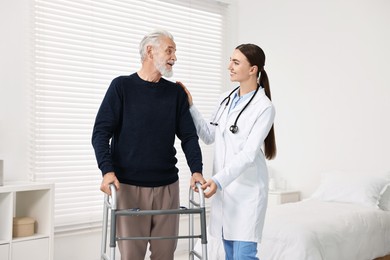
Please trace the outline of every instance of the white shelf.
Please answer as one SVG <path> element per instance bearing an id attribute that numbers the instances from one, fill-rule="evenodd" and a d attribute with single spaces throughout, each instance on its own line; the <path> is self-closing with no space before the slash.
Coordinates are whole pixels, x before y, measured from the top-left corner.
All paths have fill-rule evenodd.
<path id="1" fill-rule="evenodd" d="M 54 184 L 29 182 L 9 182 L 0 187 L 0 260 L 53 260 L 53 214 L 54 192 Z M 13 221 L 13 217 L 30 217 L 35 220 L 34 231 L 34 235 L 30 236 L 14 238 L 12 237 Z"/>

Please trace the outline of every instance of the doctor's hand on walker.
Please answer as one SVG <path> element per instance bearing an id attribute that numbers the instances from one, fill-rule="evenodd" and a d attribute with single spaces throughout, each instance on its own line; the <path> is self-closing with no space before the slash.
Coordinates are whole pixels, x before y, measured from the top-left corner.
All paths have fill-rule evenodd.
<path id="1" fill-rule="evenodd" d="M 204 194 L 205 198 L 209 198 L 215 194 L 218 188 L 217 184 L 211 179 L 207 180 L 207 181 L 203 178 L 202 174 L 198 173 L 194 173 L 192 176 L 191 180 L 191 184 L 190 184 L 192 188 L 195 192 L 199 192 L 195 184 L 195 183 L 199 183 L 203 186 L 200 188 L 204 190 Z"/>
<path id="2" fill-rule="evenodd" d="M 213 196 L 216 192 L 218 188 L 217 184 L 211 179 L 210 179 L 205 182 L 207 183 L 202 184 L 202 189 L 204 190 L 204 194 L 206 198 L 209 198 Z"/>

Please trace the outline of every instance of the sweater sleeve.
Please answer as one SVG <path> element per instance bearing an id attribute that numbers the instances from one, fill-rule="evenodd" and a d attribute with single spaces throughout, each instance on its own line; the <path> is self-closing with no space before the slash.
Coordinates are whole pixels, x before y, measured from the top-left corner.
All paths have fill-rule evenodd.
<path id="1" fill-rule="evenodd" d="M 176 134 L 181 141 L 181 146 L 186 157 L 187 163 L 192 173 L 198 172 L 202 174 L 202 166 L 203 168 L 201 150 L 199 144 L 195 126 L 189 110 L 189 106 L 187 96 L 185 92 L 179 87 L 178 110 L 178 122 L 177 127 Z"/>
<path id="2" fill-rule="evenodd" d="M 108 89 L 99 109 L 96 117 L 92 135 L 92 144 L 94 148 L 98 166 L 101 171 L 103 175 L 108 172 L 114 171 L 110 149 L 110 141 L 114 134 L 114 132 L 120 122 L 122 107 L 121 97 L 119 89 L 120 83 L 120 78 L 118 77 L 112 81 Z"/>

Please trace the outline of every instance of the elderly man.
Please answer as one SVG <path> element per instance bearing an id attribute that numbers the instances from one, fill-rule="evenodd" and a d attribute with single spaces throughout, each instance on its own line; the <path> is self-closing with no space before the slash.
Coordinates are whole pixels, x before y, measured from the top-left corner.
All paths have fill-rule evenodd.
<path id="1" fill-rule="evenodd" d="M 95 152 L 99 168 L 103 175 L 101 190 L 110 195 L 109 184 L 113 183 L 117 187 L 118 209 L 139 208 L 143 210 L 179 209 L 179 185 L 176 154 L 174 144 L 176 135 L 181 141 L 181 145 L 186 157 L 192 176 L 190 185 L 194 186 L 196 182 L 205 183 L 202 174 L 202 158 L 195 127 L 189 110 L 189 106 L 186 94 L 180 86 L 161 77 L 170 77 L 173 73 L 172 68 L 176 60 L 176 46 L 172 35 L 168 32 L 162 30 L 153 32 L 145 36 L 140 44 L 140 52 L 142 65 L 139 71 L 128 76 L 121 76 L 114 79 L 108 89 L 97 114 L 92 137 L 92 142 Z M 123 237 L 154 236 L 152 237 L 173 236 L 178 235 L 179 215 L 156 215 L 137 217 L 119 217 L 117 229 L 119 236 Z M 118 242 L 122 260 L 144 260 L 149 241 L 152 260 L 173 260 L 177 240 L 126 240 Z"/>

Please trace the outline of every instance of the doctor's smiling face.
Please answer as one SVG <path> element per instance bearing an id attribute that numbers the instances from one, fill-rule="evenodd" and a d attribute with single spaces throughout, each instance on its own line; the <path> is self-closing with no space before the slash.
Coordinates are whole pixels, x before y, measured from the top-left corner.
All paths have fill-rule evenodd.
<path id="1" fill-rule="evenodd" d="M 249 62 L 245 55 L 238 49 L 235 49 L 230 60 L 229 64 L 228 69 L 230 73 L 230 80 L 233 82 L 243 82 L 247 81 L 254 75 L 256 75 L 257 71 L 257 66 L 252 66 Z"/>

